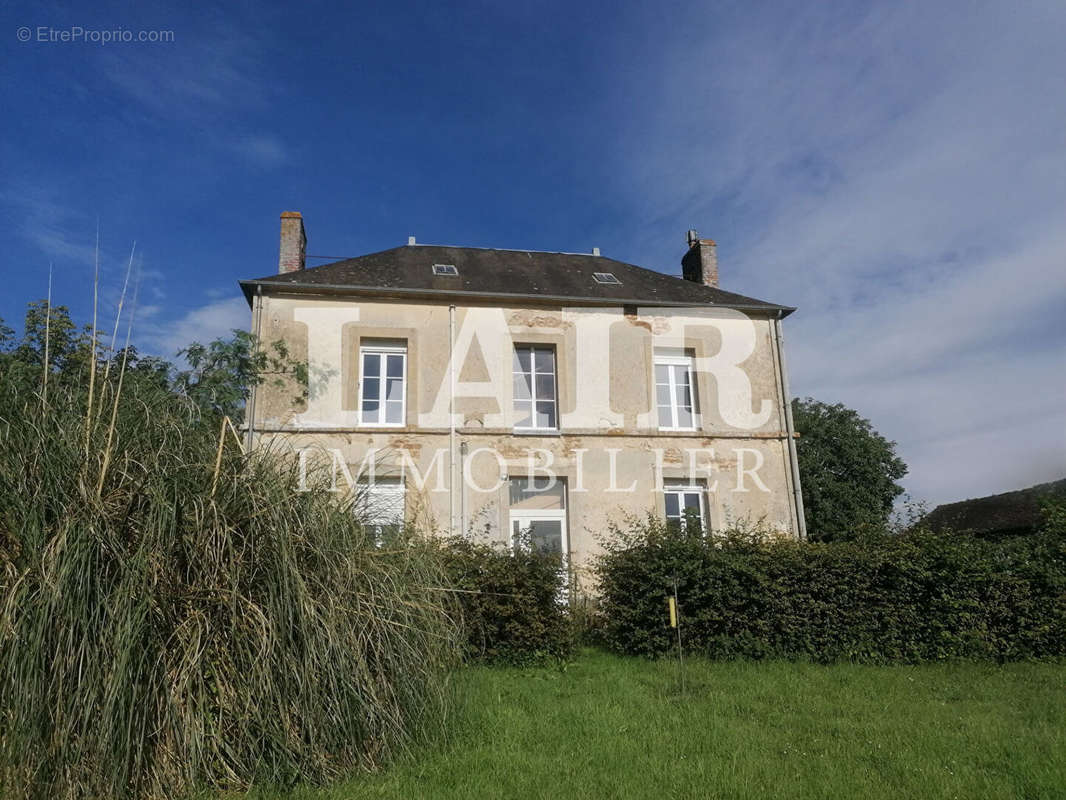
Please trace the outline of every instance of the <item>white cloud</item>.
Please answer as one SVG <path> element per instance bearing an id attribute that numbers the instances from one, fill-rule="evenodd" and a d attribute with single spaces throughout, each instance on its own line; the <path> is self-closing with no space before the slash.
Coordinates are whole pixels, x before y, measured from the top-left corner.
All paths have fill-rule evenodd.
<path id="1" fill-rule="evenodd" d="M 184 32 L 180 43 L 149 48 L 110 48 L 99 53 L 105 75 L 117 88 L 150 112 L 163 119 L 201 119 L 206 116 L 227 112 L 236 107 L 263 106 L 269 86 L 262 79 L 262 55 L 267 45 L 264 32 L 260 27 L 228 19 L 216 12 L 201 19 L 198 25 Z"/>
<path id="2" fill-rule="evenodd" d="M 635 213 L 651 221 L 639 234 L 644 252 L 677 250 L 684 229 L 693 224 L 719 239 L 723 287 L 800 307 L 787 324 L 793 390 L 855 407 L 898 444 L 912 471 L 904 483 L 915 496 L 935 503 L 1004 490 L 1066 475 L 1066 328 L 1060 320 L 1066 297 L 1066 106 L 1059 101 L 1066 62 L 1059 43 L 1066 7 L 939 5 L 881 8 L 858 16 L 845 7 L 807 5 L 802 15 L 704 18 L 693 8 L 683 31 L 651 40 L 658 51 L 631 55 L 650 59 L 647 71 L 636 80 L 645 105 L 619 141 L 617 157 L 629 163 L 621 189 L 643 199 Z"/>
<path id="3" fill-rule="evenodd" d="M 242 296 L 214 300 L 187 312 L 177 319 L 157 324 L 149 329 L 135 330 L 135 339 L 142 350 L 172 360 L 178 352 L 194 341 L 205 344 L 219 337 L 227 337 L 233 329 L 247 330 L 250 322 L 249 306 Z"/>
<path id="4" fill-rule="evenodd" d="M 0 202 L 12 209 L 15 220 L 15 228 L 25 240 L 37 248 L 46 262 L 50 260 L 58 263 L 61 269 L 69 265 L 81 267 L 94 264 L 96 256 L 95 233 L 95 222 L 86 215 L 56 200 L 52 193 L 47 192 L 40 187 L 20 183 L 0 193 Z"/>

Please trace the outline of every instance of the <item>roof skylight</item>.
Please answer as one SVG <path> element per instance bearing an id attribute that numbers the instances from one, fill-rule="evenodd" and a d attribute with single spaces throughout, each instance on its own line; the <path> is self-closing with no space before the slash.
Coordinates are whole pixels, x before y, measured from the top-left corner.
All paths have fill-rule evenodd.
<path id="1" fill-rule="evenodd" d="M 434 275 L 445 276 L 458 276 L 457 268 L 453 265 L 447 264 L 433 264 L 432 269 Z"/>
<path id="2" fill-rule="evenodd" d="M 597 283 L 604 284 L 612 284 L 621 285 L 621 281 L 612 273 L 600 272 L 596 272 L 592 274 L 594 279 Z"/>

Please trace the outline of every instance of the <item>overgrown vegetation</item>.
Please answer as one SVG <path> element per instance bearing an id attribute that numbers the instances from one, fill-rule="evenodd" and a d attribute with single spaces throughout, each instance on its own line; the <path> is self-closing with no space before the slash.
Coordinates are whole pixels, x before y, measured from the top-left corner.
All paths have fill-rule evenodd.
<path id="1" fill-rule="evenodd" d="M 7 797 L 173 797 L 198 787 L 237 788 L 259 783 L 319 782 L 390 758 L 442 722 L 448 694 L 447 670 L 460 647 L 437 554 L 423 546 L 379 547 L 313 475 L 308 492 L 299 492 L 291 462 L 264 451 L 247 457 L 219 414 L 230 395 L 198 391 L 195 377 L 184 395 L 175 392 L 168 364 L 123 351 L 100 353 L 95 335 L 77 336 L 65 313 L 32 307 L 25 339 L 16 346 L 0 327 L 7 349 L 0 354 L 0 795 Z"/>
<path id="2" fill-rule="evenodd" d="M 667 623 L 667 597 L 677 581 L 684 648 L 714 658 L 797 658 L 817 661 L 918 662 L 960 658 L 1010 660 L 1066 656 L 1066 509 L 1051 505 L 1041 534 L 1000 543 L 918 529 L 897 535 L 873 534 L 856 541 L 809 543 L 775 539 L 758 530 L 738 530 L 705 538 L 698 530 L 667 527 L 652 518 L 616 532 L 605 540 L 606 552 L 598 564 L 604 642 L 617 652 L 650 656 L 673 652 L 678 643 Z"/>
<path id="3" fill-rule="evenodd" d="M 568 658 L 574 649 L 575 633 L 567 606 L 563 603 L 566 577 L 558 556 L 541 552 L 530 546 L 507 548 L 485 544 L 476 544 L 467 539 L 457 537 L 438 541 L 437 548 L 461 609 L 465 639 L 465 653 L 468 659 L 516 665 L 525 665 Z"/>

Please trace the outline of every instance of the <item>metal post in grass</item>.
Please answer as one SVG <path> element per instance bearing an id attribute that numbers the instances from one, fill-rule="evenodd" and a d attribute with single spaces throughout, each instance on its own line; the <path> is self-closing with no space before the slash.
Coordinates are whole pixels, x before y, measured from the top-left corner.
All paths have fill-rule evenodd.
<path id="1" fill-rule="evenodd" d="M 670 625 L 676 631 L 677 637 L 677 646 L 679 669 L 679 680 L 681 693 L 684 694 L 685 687 L 683 657 L 681 632 L 679 620 L 678 599 L 678 582 L 675 576 L 673 579 L 673 594 L 668 598 L 668 602 Z"/>

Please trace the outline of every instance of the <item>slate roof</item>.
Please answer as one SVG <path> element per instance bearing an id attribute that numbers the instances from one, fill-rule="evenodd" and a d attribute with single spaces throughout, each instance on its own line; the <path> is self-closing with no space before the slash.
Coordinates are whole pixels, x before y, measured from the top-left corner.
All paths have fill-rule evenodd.
<path id="1" fill-rule="evenodd" d="M 507 300 L 565 305 L 720 306 L 748 311 L 787 315 L 795 308 L 750 298 L 602 256 L 583 254 L 424 245 L 414 244 L 312 267 L 299 271 L 240 282 L 249 302 L 260 284 L 265 292 L 286 291 L 406 297 Z M 433 275 L 433 264 L 452 264 L 458 269 L 458 277 Z M 621 284 L 598 283 L 592 275 L 596 272 L 613 273 Z"/>
<path id="2" fill-rule="evenodd" d="M 968 531 L 980 536 L 987 537 L 1031 532 L 1039 527 L 1042 521 L 1041 502 L 1046 498 L 1066 499 L 1066 478 L 1056 481 L 1002 494 L 971 499 L 938 506 L 925 516 L 923 522 L 934 530 L 952 529 L 958 531 Z"/>

